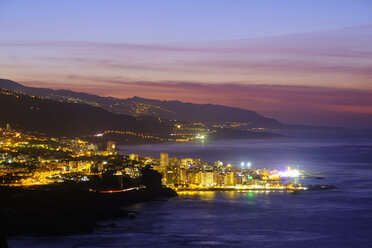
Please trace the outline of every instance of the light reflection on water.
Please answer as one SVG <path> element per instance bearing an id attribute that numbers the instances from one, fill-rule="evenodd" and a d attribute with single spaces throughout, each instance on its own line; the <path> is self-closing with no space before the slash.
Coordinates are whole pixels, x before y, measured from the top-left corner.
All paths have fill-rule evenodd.
<path id="1" fill-rule="evenodd" d="M 285 190 L 281 191 L 277 190 L 273 191 L 269 190 L 231 190 L 229 191 L 222 191 L 224 192 L 218 191 L 178 191 L 179 198 L 187 198 L 191 196 L 198 198 L 198 200 L 207 201 L 215 201 L 216 199 L 216 195 L 223 193 L 223 197 L 226 199 L 230 200 L 235 201 L 237 197 L 237 195 L 242 195 L 242 194 L 246 195 L 247 201 L 249 204 L 253 204 L 254 200 L 254 198 L 258 195 L 263 195 L 261 194 L 267 195 L 275 193 L 285 193 L 290 192 Z"/>
<path id="2" fill-rule="evenodd" d="M 302 168 L 324 179 L 304 178 L 304 184 L 335 184 L 336 189 L 321 191 L 305 191 L 298 194 L 282 191 L 234 191 L 216 192 L 212 191 L 200 192 L 182 192 L 179 196 L 167 201 L 160 201 L 137 204 L 127 209 L 136 212 L 136 218 L 132 220 L 125 219 L 112 221 L 119 227 L 97 229 L 93 235 L 83 235 L 63 237 L 16 237 L 10 240 L 11 247 L 162 247 L 271 247 L 319 248 L 371 247 L 372 241 L 372 140 L 370 136 L 359 137 L 311 140 L 249 141 L 216 142 L 210 145 L 206 143 L 204 147 L 187 144 L 177 146 L 166 144 L 148 146 L 132 147 L 131 152 L 143 153 L 158 155 L 160 151 L 168 151 L 170 156 L 187 157 L 198 156 L 209 161 L 251 159 L 257 164 L 280 168 L 289 163 L 300 164 Z"/>
<path id="3" fill-rule="evenodd" d="M 372 196 L 369 189 L 359 189 L 352 186 L 348 188 L 338 188 L 334 190 L 322 191 L 306 191 L 299 194 L 293 194 L 283 191 L 232 191 L 218 192 L 212 191 L 184 192 L 177 197 L 167 201 L 159 201 L 137 204 L 126 209 L 136 212 L 136 218 L 132 220 L 125 219 L 112 221 L 117 224 L 117 228 L 98 228 L 93 235 L 83 235 L 63 237 L 20 237 L 10 240 L 11 247 L 91 247 L 190 247 L 306 247 L 310 248 L 317 247 L 369 247 L 371 240 L 371 231 L 372 215 L 370 210 L 372 206 Z"/>

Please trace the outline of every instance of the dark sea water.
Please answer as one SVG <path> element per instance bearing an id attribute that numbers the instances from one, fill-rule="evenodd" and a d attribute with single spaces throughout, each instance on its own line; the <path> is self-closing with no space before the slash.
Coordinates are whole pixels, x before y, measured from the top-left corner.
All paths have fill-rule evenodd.
<path id="1" fill-rule="evenodd" d="M 141 155 L 158 157 L 160 152 L 168 152 L 170 156 L 199 158 L 212 162 L 218 160 L 238 164 L 242 161 L 251 161 L 254 167 L 283 168 L 287 165 L 296 165 L 321 179 L 307 178 L 303 183 L 324 184 L 333 184 L 338 188 L 322 191 L 307 191 L 297 194 L 283 192 L 255 191 L 239 192 L 202 192 L 195 194 L 185 194 L 167 201 L 159 201 L 139 204 L 125 209 L 136 211 L 136 219 L 120 219 L 107 223 L 116 223 L 118 227 L 96 229 L 93 234 L 62 237 L 15 237 L 8 240 L 10 247 L 191 247 L 335 247 L 372 247 L 372 133 L 338 131 L 319 131 L 315 133 L 299 134 L 293 133 L 288 137 L 260 140 L 233 140 L 188 144 L 163 144 L 122 147 L 122 154 L 137 153 Z"/>

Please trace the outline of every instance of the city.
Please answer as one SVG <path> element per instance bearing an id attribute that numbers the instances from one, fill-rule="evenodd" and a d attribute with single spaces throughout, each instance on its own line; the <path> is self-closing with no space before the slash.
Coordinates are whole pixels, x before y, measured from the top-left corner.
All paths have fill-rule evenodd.
<path id="1" fill-rule="evenodd" d="M 143 248 L 248 248 L 372 248 L 372 0 L 318 0 L 306 1 L 284 0 L 140 0 L 71 0 L 57 1 L 35 0 L 0 0 L 0 171 L 0 248 L 69 248 L 73 247 L 108 248 L 118 247 Z"/>
<path id="2" fill-rule="evenodd" d="M 302 190 L 307 189 L 299 184 L 298 179 L 301 175 L 299 170 L 288 166 L 284 171 L 280 171 L 272 169 L 255 168 L 250 162 L 242 162 L 238 165 L 227 164 L 221 161 L 209 163 L 198 158 L 181 158 L 171 157 L 165 152 L 160 153 L 160 158 L 141 157 L 137 154 L 131 154 L 124 156 L 118 154 L 115 142 L 109 141 L 105 144 L 94 144 L 80 139 L 52 138 L 13 130 L 9 124 L 4 128 L 0 129 L 0 174 L 1 178 L 0 185 L 5 186 L 23 186 L 42 185 L 72 181 L 89 181 L 90 177 L 105 174 L 111 174 L 118 177 L 129 177 L 135 179 L 141 175 L 141 168 L 148 166 L 162 175 L 162 182 L 164 186 L 171 187 L 177 191 L 196 190 L 258 190 Z M 122 183 L 119 186 L 123 189 Z"/>

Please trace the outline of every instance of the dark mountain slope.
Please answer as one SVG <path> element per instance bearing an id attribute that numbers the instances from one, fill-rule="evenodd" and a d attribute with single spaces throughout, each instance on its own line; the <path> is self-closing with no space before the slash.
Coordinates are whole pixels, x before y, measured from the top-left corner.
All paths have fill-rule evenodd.
<path id="1" fill-rule="evenodd" d="M 193 122 L 202 122 L 212 124 L 222 123 L 227 121 L 232 122 L 251 122 L 253 126 L 262 127 L 280 127 L 285 126 L 275 119 L 266 118 L 258 114 L 254 111 L 220 105 L 206 104 L 200 104 L 186 103 L 178 101 L 166 101 L 152 100 L 138 97 L 134 97 L 126 100 L 126 101 L 140 105 L 148 106 L 151 115 L 151 107 L 159 109 L 156 112 L 163 117 L 161 118 L 183 120 Z"/>
<path id="2" fill-rule="evenodd" d="M 160 122 L 155 118 L 138 118 L 131 116 L 114 114 L 100 108 L 82 104 L 61 102 L 35 97 L 20 93 L 6 90 L 0 90 L 0 125 L 3 126 L 8 123 L 13 126 L 26 131 L 35 131 L 44 133 L 55 136 L 78 136 L 98 133 L 107 130 L 136 131 L 143 133 L 157 134 L 170 132 L 168 124 L 164 122 Z"/>
<path id="3" fill-rule="evenodd" d="M 18 91 L 28 94 L 65 102 L 83 103 L 94 106 L 98 106 L 113 113 L 140 116 L 148 115 L 164 119 L 174 119 L 184 121 L 197 122 L 201 122 L 209 124 L 220 124 L 224 122 L 238 122 L 251 123 L 251 127 L 258 127 L 281 128 L 286 126 L 274 119 L 266 118 L 253 111 L 237 108 L 218 105 L 185 103 L 177 101 L 167 101 L 153 100 L 136 97 L 125 99 L 119 99 L 111 97 L 102 97 L 94 95 L 66 90 L 56 90 L 41 88 L 26 87 L 22 85 L 12 81 L 4 79 L 0 79 L 0 88 Z"/>

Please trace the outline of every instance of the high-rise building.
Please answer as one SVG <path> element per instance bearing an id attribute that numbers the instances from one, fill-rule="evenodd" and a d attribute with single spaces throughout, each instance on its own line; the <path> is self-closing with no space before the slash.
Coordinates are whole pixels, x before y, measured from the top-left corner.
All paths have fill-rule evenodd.
<path id="1" fill-rule="evenodd" d="M 226 172 L 225 176 L 224 177 L 224 186 L 235 186 L 235 173 L 233 172 Z"/>
<path id="2" fill-rule="evenodd" d="M 179 182 L 179 178 L 177 170 L 177 168 L 170 166 L 169 165 L 166 169 L 164 173 L 165 175 L 165 183 L 171 185 L 178 184 Z"/>
<path id="3" fill-rule="evenodd" d="M 190 171 L 189 173 L 188 171 L 187 177 L 188 183 L 196 185 L 200 185 L 201 182 L 200 173 L 195 171 Z"/>
<path id="4" fill-rule="evenodd" d="M 160 155 L 160 166 L 164 168 L 168 166 L 169 164 L 169 158 L 168 153 L 164 152 L 161 152 Z"/>
<path id="5" fill-rule="evenodd" d="M 202 171 L 204 172 L 199 172 L 200 176 L 200 183 L 203 187 L 207 187 L 210 186 L 208 187 L 214 186 L 214 173 L 211 171 Z"/>
<path id="6" fill-rule="evenodd" d="M 177 166 L 178 164 L 178 158 L 176 157 L 173 157 L 169 158 L 168 162 L 169 160 L 169 165 L 172 166 Z"/>
<path id="7" fill-rule="evenodd" d="M 215 182 L 217 186 L 223 186 L 224 184 L 224 174 L 222 173 L 215 173 L 214 176 L 214 182 Z"/>
<path id="8" fill-rule="evenodd" d="M 180 183 L 186 183 L 188 182 L 187 177 L 187 170 L 185 169 L 180 169 L 179 171 Z"/>
<path id="9" fill-rule="evenodd" d="M 201 162 L 200 158 L 196 158 L 195 160 L 195 164 L 198 168 L 199 167 L 201 166 Z"/>
<path id="10" fill-rule="evenodd" d="M 115 142 L 111 141 L 108 141 L 107 144 L 107 150 L 109 153 L 110 154 L 115 154 L 116 145 Z"/>

